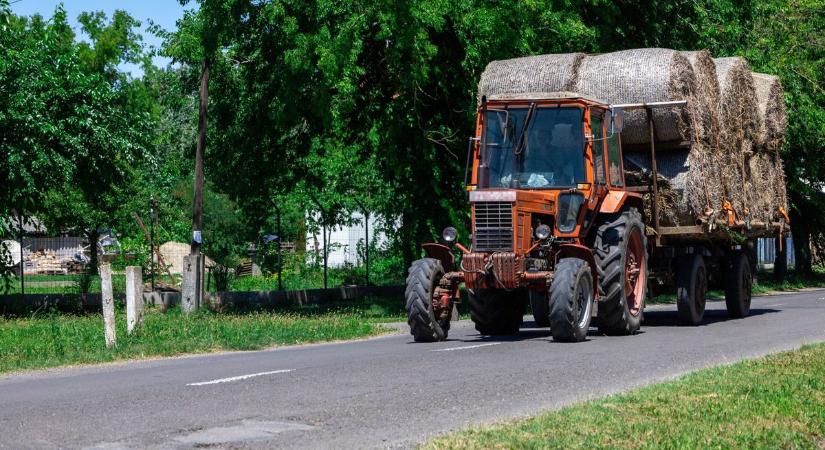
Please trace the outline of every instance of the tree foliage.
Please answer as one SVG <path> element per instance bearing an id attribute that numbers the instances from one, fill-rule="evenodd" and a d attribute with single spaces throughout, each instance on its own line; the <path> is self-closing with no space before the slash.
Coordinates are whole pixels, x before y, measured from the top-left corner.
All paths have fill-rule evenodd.
<path id="1" fill-rule="evenodd" d="M 468 137 L 473 133 L 477 80 L 488 61 L 531 54 L 579 51 L 594 52 L 649 46 L 689 49 L 708 48 L 717 56 L 747 56 L 755 70 L 777 74 L 785 86 L 790 128 L 784 154 L 792 201 L 800 222 L 821 238 L 823 197 L 825 124 L 823 85 L 823 0 L 678 0 L 673 2 L 584 0 L 499 0 L 298 1 L 201 0 L 180 19 L 175 30 L 148 29 L 164 38 L 163 52 L 179 64 L 172 68 L 152 67 L 138 31 L 140 24 L 123 11 L 110 18 L 96 11 L 78 17 L 89 42 L 78 42 L 60 8 L 50 20 L 16 17 L 8 12 L 8 1 L 0 0 L 0 110 L 0 144 L 5 157 L 0 162 L 0 175 L 15 189 L 0 191 L 0 215 L 19 209 L 61 226 L 72 223 L 84 230 L 106 224 L 132 234 L 140 233 L 131 220 L 131 211 L 145 210 L 149 196 L 160 200 L 164 239 L 187 239 L 197 115 L 197 93 L 202 61 L 211 61 L 209 122 L 205 169 L 209 189 L 205 222 L 206 246 L 226 265 L 244 251 L 242 245 L 273 231 L 275 204 L 281 208 L 286 238 L 301 241 L 308 227 L 346 223 L 354 210 L 366 209 L 388 220 L 387 228 L 407 260 L 416 255 L 418 243 L 435 238 L 442 226 L 455 225 L 467 235 L 468 213 L 463 183 Z M 143 78 L 133 79 L 117 69 L 126 62 L 144 65 Z M 226 246 L 210 240 L 234 240 Z"/>
<path id="2" fill-rule="evenodd" d="M 0 148 L 3 156 L 0 160 L 0 174 L 4 188 L 0 193 L 0 216 L 9 217 L 13 212 L 28 216 L 35 214 L 48 223 L 58 223 L 70 216 L 73 224 L 88 224 L 87 215 L 96 214 L 101 225 L 106 223 L 105 216 L 118 208 L 117 196 L 128 189 L 134 165 L 146 155 L 145 138 L 148 127 L 145 111 L 127 107 L 124 90 L 111 82 L 101 71 L 91 70 L 83 60 L 90 48 L 78 44 L 62 8 L 58 8 L 50 21 L 38 16 L 23 18 L 6 13 L 5 31 L 0 35 L 0 128 Z M 4 234 L 9 235 L 11 230 L 5 229 Z"/>

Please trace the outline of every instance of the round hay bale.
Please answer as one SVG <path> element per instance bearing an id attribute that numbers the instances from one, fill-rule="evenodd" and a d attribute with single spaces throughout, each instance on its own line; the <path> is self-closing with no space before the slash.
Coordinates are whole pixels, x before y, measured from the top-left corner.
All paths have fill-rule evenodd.
<path id="1" fill-rule="evenodd" d="M 697 113 L 697 129 L 705 147 L 711 149 L 719 147 L 719 125 L 718 106 L 720 95 L 720 90 L 714 61 L 709 51 L 705 50 L 683 52 L 693 68 L 696 78 L 696 92 L 695 99 L 698 107 L 690 109 Z"/>
<path id="2" fill-rule="evenodd" d="M 719 104 L 720 142 L 719 150 L 722 154 L 718 161 L 724 164 L 720 171 L 726 198 L 731 201 L 733 207 L 738 214 L 746 218 L 754 208 L 752 203 L 759 193 L 753 190 L 752 183 L 748 183 L 748 175 L 749 157 L 753 152 L 754 143 L 758 140 L 761 125 L 753 79 L 746 60 L 740 57 L 714 58 L 720 90 Z"/>
<path id="3" fill-rule="evenodd" d="M 478 103 L 483 96 L 489 96 L 499 94 L 514 94 L 525 93 L 570 91 L 575 85 L 579 65 L 584 57 L 584 53 L 570 53 L 566 54 L 553 54 L 523 57 L 505 60 L 492 61 L 487 66 L 481 76 L 478 87 Z"/>
<path id="4" fill-rule="evenodd" d="M 759 111 L 762 123 L 759 132 L 758 142 L 759 150 L 777 152 L 781 150 L 786 135 L 787 123 L 787 113 L 783 96 L 784 92 L 778 77 L 772 75 L 757 73 L 752 73 Z"/>
<path id="5" fill-rule="evenodd" d="M 756 194 L 752 198 L 749 205 L 749 217 L 753 220 L 757 220 L 766 222 L 771 220 L 774 215 L 774 205 L 777 203 L 774 185 L 776 181 L 776 173 L 772 159 L 767 153 L 759 153 L 749 158 L 747 176 L 745 183 L 746 189 Z"/>
<path id="6" fill-rule="evenodd" d="M 770 155 L 772 159 L 772 167 L 774 168 L 775 174 L 774 182 L 775 204 L 776 209 L 773 216 L 777 217 L 778 215 L 779 208 L 782 208 L 786 213 L 789 209 L 788 204 L 788 199 L 786 181 L 786 176 L 784 172 L 784 165 L 780 154 L 776 153 L 777 154 Z"/>
<path id="7" fill-rule="evenodd" d="M 708 50 L 682 52 L 693 67 L 696 78 L 696 107 L 688 110 L 696 115 L 693 119 L 695 124 L 694 131 L 694 141 L 701 145 L 693 145 L 688 163 L 692 169 L 688 173 L 685 193 L 693 210 L 701 212 L 712 210 L 717 212 L 721 210 L 724 199 L 724 190 L 722 185 L 719 165 L 711 155 L 717 154 L 720 143 L 718 110 L 719 94 L 719 86 L 714 61 Z"/>
<path id="8" fill-rule="evenodd" d="M 693 141 L 692 131 L 694 114 L 689 110 L 696 107 L 693 97 L 696 91 L 696 78 L 688 59 L 678 51 L 658 48 L 647 48 L 622 51 L 592 56 L 586 56 L 581 63 L 578 73 L 577 92 L 596 97 L 613 104 L 649 102 L 676 100 L 688 100 L 688 107 L 658 108 L 654 110 L 653 116 L 657 141 Z M 644 110 L 633 110 L 626 113 L 623 134 L 623 143 L 631 145 L 649 143 L 649 138 L 646 116 Z"/>
<path id="9" fill-rule="evenodd" d="M 758 106 L 753 78 L 746 59 L 739 57 L 714 58 L 720 91 L 719 104 L 719 114 L 720 128 L 723 137 L 722 148 L 739 144 L 739 142 L 725 142 L 724 138 L 727 133 L 737 140 L 747 139 L 753 142 L 758 141 L 761 124 L 761 118 L 758 112 Z"/>

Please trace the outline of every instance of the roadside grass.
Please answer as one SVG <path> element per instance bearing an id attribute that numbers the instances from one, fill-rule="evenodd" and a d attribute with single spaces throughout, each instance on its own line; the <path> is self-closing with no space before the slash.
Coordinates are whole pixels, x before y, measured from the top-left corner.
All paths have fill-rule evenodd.
<path id="1" fill-rule="evenodd" d="M 601 399 L 575 405 L 527 419 L 485 427 L 477 427 L 436 438 L 424 444 L 423 449 L 454 449 L 475 448 L 484 449 L 537 448 L 560 449 L 583 448 L 641 448 L 645 449 L 678 448 L 822 448 L 825 443 L 825 344 L 818 344 L 757 359 L 691 373 L 676 380 Z"/>
<path id="2" fill-rule="evenodd" d="M 131 336 L 126 334 L 125 313 L 121 306 L 117 312 L 117 348 L 105 349 L 102 317 L 98 314 L 81 315 L 41 314 L 26 318 L 0 318 L 0 373 L 12 371 L 36 369 L 67 365 L 97 363 L 120 360 L 210 352 L 224 350 L 254 350 L 275 346 L 351 339 L 379 335 L 390 331 L 379 323 L 398 321 L 400 316 L 393 309 L 389 299 L 367 299 L 361 303 L 324 308 L 308 308 L 274 312 L 255 312 L 242 314 L 202 312 L 184 316 L 177 307 L 164 313 L 152 307 L 146 313 L 143 325 Z"/>

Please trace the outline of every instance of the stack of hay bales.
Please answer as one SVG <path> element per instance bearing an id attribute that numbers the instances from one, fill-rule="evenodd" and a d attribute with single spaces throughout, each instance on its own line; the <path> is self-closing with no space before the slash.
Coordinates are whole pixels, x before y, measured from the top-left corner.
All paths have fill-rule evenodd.
<path id="1" fill-rule="evenodd" d="M 572 54 L 546 55 L 491 62 L 481 76 L 478 97 L 502 94 L 572 91 L 613 104 L 687 100 L 686 107 L 653 108 L 660 188 L 663 192 L 660 208 L 664 225 L 690 225 L 702 216 L 724 217 L 724 201 L 730 202 L 739 218 L 762 221 L 776 220 L 778 207 L 786 205 L 784 178 L 779 153 L 784 137 L 786 122 L 781 86 L 775 77 L 751 74 L 746 60 L 737 57 L 713 59 L 708 51 L 683 52 L 658 48 L 645 48 L 595 55 Z M 646 112 L 642 110 L 626 111 L 622 139 L 628 183 L 633 179 L 642 184 L 650 183 L 649 135 Z"/>

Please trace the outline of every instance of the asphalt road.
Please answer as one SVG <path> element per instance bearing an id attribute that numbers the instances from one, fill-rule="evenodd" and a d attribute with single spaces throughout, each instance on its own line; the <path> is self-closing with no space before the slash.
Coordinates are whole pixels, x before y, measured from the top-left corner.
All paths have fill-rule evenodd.
<path id="1" fill-rule="evenodd" d="M 792 348 L 825 339 L 825 291 L 755 298 L 750 318 L 727 320 L 723 302 L 709 303 L 705 326 L 678 328 L 672 305 L 648 308 L 642 334 L 624 337 L 591 336 L 587 343 L 569 344 L 553 343 L 547 330 L 525 325 L 520 336 L 509 339 L 482 338 L 466 320 L 454 324 L 449 341 L 433 344 L 414 344 L 407 333 L 358 342 L 315 345 L 254 352 L 242 352 L 91 367 L 43 371 L 0 378 L 0 448 L 188 448 L 213 446 L 220 448 L 346 448 L 411 447 L 429 437 L 470 424 L 521 416 L 667 379 L 695 369 Z"/>

